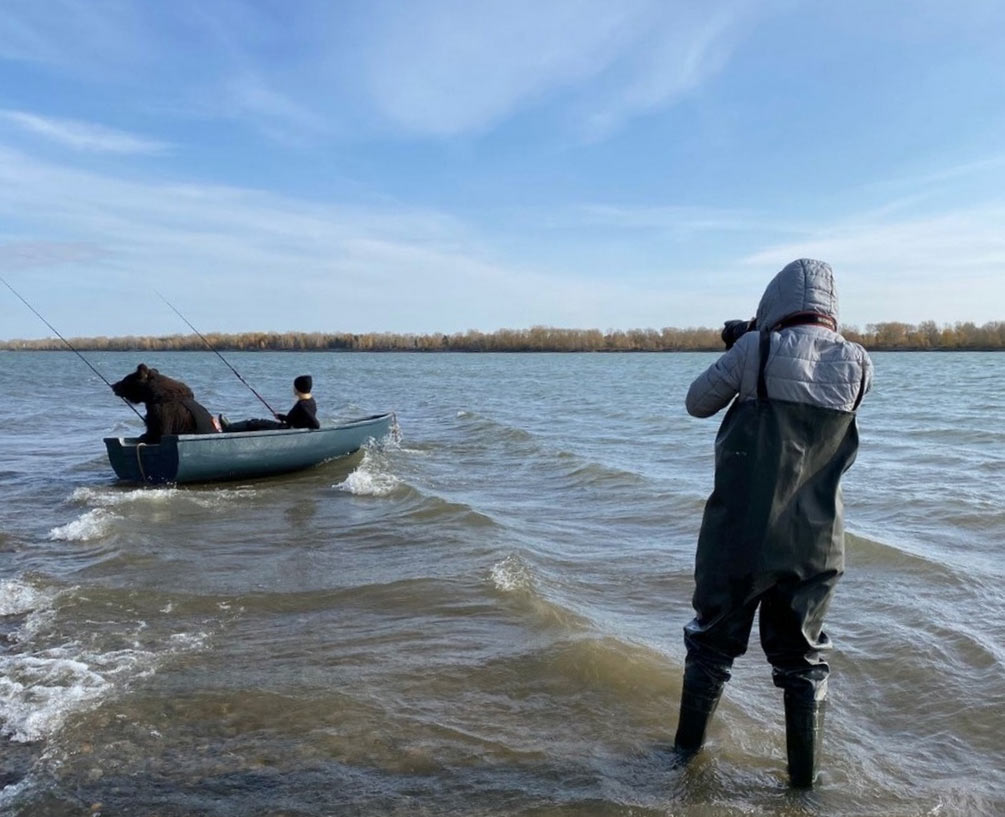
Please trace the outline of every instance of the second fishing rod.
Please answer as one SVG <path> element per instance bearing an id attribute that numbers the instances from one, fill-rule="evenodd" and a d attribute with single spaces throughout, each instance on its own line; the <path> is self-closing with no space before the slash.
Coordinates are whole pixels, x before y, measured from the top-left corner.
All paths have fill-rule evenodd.
<path id="1" fill-rule="evenodd" d="M 269 411 L 274 417 L 278 417 L 278 414 L 271 406 L 244 378 L 191 322 L 159 291 L 153 290 L 177 316 L 199 337 L 209 350 L 216 354 L 221 360 L 233 373 L 255 396 Z"/>

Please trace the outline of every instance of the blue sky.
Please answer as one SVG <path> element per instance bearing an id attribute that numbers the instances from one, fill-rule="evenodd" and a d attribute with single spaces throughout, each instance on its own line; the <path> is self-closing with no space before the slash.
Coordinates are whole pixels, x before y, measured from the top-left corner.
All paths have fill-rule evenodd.
<path id="1" fill-rule="evenodd" d="M 544 325 L 598 329 L 705 326 L 752 314 L 764 285 L 781 266 L 797 257 L 821 257 L 836 269 L 844 323 L 1002 320 L 1005 312 L 1005 4 L 997 0 L 811 1 L 745 0 L 397 0 L 213 0 L 8 0 L 0 17 L 0 273 L 66 336 L 188 333 L 188 329 L 154 292 L 159 290 L 202 331 L 454 331 Z M 35 338 L 52 333 L 8 291 L 0 287 L 0 338 Z"/>

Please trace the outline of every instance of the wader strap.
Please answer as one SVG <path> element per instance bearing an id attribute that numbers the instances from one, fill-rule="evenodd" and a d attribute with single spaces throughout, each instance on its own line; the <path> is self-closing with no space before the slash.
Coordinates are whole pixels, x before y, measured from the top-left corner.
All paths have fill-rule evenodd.
<path id="1" fill-rule="evenodd" d="M 767 394 L 765 378 L 765 369 L 770 349 L 770 332 L 761 330 L 760 334 L 757 394 L 759 401 L 767 400 Z"/>
<path id="2" fill-rule="evenodd" d="M 864 397 L 866 382 L 866 368 L 864 364 L 862 366 L 862 372 L 860 384 L 860 388 L 852 409 L 852 412 L 856 412 Z"/>

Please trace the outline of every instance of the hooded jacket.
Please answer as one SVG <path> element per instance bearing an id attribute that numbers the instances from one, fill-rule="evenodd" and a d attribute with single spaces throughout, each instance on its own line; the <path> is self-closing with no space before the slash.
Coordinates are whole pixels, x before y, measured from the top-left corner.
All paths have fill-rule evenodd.
<path id="1" fill-rule="evenodd" d="M 821 325 L 797 325 L 774 331 L 779 323 L 799 313 L 813 313 L 831 318 L 838 326 L 838 299 L 830 266 L 822 261 L 800 258 L 785 266 L 768 285 L 757 308 L 756 323 L 758 329 L 771 329 L 770 348 L 765 373 L 768 396 L 775 399 L 808 404 L 841 411 L 853 411 L 872 383 L 872 364 L 864 348 L 843 338 L 839 333 Z M 759 332 L 750 331 L 741 336 L 735 345 L 693 382 L 686 397 L 686 410 L 695 417 L 709 417 L 725 407 L 737 396 L 742 400 L 756 399 L 759 361 Z"/>

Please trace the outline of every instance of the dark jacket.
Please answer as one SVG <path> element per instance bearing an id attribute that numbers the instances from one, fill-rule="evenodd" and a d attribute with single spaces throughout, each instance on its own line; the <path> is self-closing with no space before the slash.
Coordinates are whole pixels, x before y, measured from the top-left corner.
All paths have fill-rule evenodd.
<path id="1" fill-rule="evenodd" d="M 280 421 L 293 428 L 320 429 L 320 423 L 316 417 L 317 407 L 314 399 L 311 397 L 298 400 L 288 414 L 278 414 L 277 416 Z"/>

